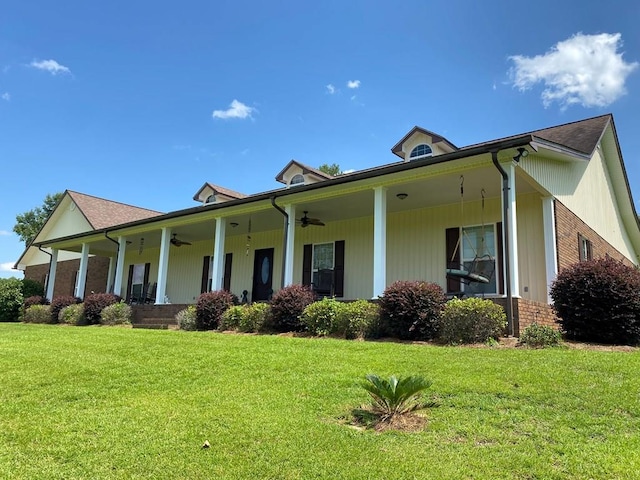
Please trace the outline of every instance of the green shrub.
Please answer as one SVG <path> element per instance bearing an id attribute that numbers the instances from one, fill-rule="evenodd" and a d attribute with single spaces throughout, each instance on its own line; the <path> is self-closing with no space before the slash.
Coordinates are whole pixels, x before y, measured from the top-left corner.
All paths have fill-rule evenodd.
<path id="1" fill-rule="evenodd" d="M 66 306 L 61 309 L 58 315 L 58 319 L 59 323 L 71 325 L 86 325 L 87 322 L 84 316 L 84 305 L 81 303 L 77 303 Z"/>
<path id="2" fill-rule="evenodd" d="M 342 317 L 345 317 L 347 321 L 339 319 L 340 329 L 346 322 L 346 328 L 342 331 L 336 333 L 343 333 L 346 338 L 375 338 L 379 336 L 380 324 L 380 319 L 379 308 L 377 304 L 362 299 L 354 302 L 346 303 Z"/>
<path id="3" fill-rule="evenodd" d="M 439 340 L 445 343 L 456 344 L 483 343 L 492 338 L 496 339 L 504 334 L 504 329 L 506 325 L 506 316 L 502 307 L 489 300 L 474 298 L 459 299 L 455 298 L 446 303 L 442 313 L 438 336 Z"/>
<path id="4" fill-rule="evenodd" d="M 238 329 L 242 332 L 256 332 L 261 331 L 268 318 L 270 311 L 270 305 L 267 303 L 257 302 L 245 307 L 244 315 L 241 317 Z"/>
<path id="5" fill-rule="evenodd" d="M 602 343 L 635 345 L 640 343 L 640 271 L 636 268 L 627 266 L 609 257 L 576 263 L 561 271 L 552 285 L 551 292 L 554 308 L 566 338 L 581 341 Z"/>
<path id="6" fill-rule="evenodd" d="M 191 331 L 196 331 L 196 305 L 190 305 L 184 309 L 178 312 L 175 317 L 177 323 L 180 330 Z"/>
<path id="7" fill-rule="evenodd" d="M 234 297 L 228 292 L 224 290 L 207 292 L 200 295 L 197 300 L 196 307 L 196 326 L 197 330 L 216 330 L 224 313 L 227 309 L 234 305 Z"/>
<path id="8" fill-rule="evenodd" d="M 562 336 L 560 332 L 550 326 L 542 325 L 535 323 L 525 328 L 521 334 L 519 340 L 519 344 L 534 348 L 554 347 L 561 345 Z"/>
<path id="9" fill-rule="evenodd" d="M 432 382 L 420 376 L 411 376 L 399 379 L 392 375 L 388 381 L 374 374 L 370 374 L 365 377 L 367 381 L 360 384 L 370 395 L 374 412 L 380 414 L 383 418 L 387 418 L 408 413 L 424 407 L 426 403 L 422 401 L 422 397 L 423 391 L 430 387 Z"/>
<path id="10" fill-rule="evenodd" d="M 273 295 L 270 304 L 271 308 L 266 328 L 278 332 L 302 331 L 305 328 L 300 319 L 305 308 L 313 302 L 316 297 L 309 287 L 300 285 L 290 285 L 281 289 Z"/>
<path id="11" fill-rule="evenodd" d="M 0 279 L 0 322 L 19 322 L 21 310 L 23 303 L 22 284 L 20 280 L 15 278 L 10 278 L 6 279 Z"/>
<path id="12" fill-rule="evenodd" d="M 246 314 L 246 307 L 243 305 L 233 305 L 226 310 L 222 315 L 218 327 L 218 329 L 222 331 L 229 330 L 237 330 L 239 327 L 242 319 Z"/>
<path id="13" fill-rule="evenodd" d="M 44 287 L 40 282 L 30 279 L 26 278 L 22 280 L 22 293 L 24 298 L 36 296 L 44 297 L 45 294 Z"/>
<path id="14" fill-rule="evenodd" d="M 306 306 L 300 318 L 301 322 L 309 332 L 315 335 L 323 336 L 327 335 L 335 330 L 340 318 L 345 316 L 345 305 L 332 298 L 325 297 L 321 300 L 310 304 Z"/>
<path id="15" fill-rule="evenodd" d="M 51 302 L 51 323 L 58 323 L 59 319 L 59 315 L 62 309 L 68 306 L 81 303 L 82 301 L 80 298 L 72 296 L 60 296 L 52 298 L 54 299 Z"/>
<path id="16" fill-rule="evenodd" d="M 51 318 L 50 307 L 51 306 L 47 305 L 35 304 L 25 309 L 23 316 L 23 321 L 27 323 L 40 323 L 38 324 L 50 323 Z"/>
<path id="17" fill-rule="evenodd" d="M 109 305 L 103 308 L 100 315 L 100 324 L 113 326 L 114 325 L 130 325 L 132 320 L 132 307 L 124 302 L 120 301 L 120 302 Z"/>
<path id="18" fill-rule="evenodd" d="M 445 294 L 440 286 L 434 283 L 419 281 L 397 281 L 385 289 L 379 303 L 380 309 L 382 333 L 396 338 L 416 340 L 429 340 L 434 338 L 437 332 L 439 318 L 446 300 Z"/>
<path id="19" fill-rule="evenodd" d="M 122 301 L 120 297 L 116 295 L 108 293 L 89 294 L 84 300 L 84 316 L 89 324 L 97 324 L 101 322 L 101 314 L 104 308 Z"/>

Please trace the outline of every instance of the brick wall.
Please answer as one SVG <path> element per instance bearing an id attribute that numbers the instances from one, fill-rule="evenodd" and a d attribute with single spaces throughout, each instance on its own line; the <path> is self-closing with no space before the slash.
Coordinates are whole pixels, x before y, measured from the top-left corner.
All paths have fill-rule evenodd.
<path id="1" fill-rule="evenodd" d="M 85 294 L 90 294 L 92 291 L 96 293 L 104 293 L 106 290 L 106 285 L 108 276 L 109 258 L 93 256 L 89 258 L 88 264 Z M 79 268 L 79 259 L 58 262 L 56 272 L 56 276 L 53 296 L 74 295 L 74 290 L 76 274 Z M 28 266 L 25 271 L 25 277 L 39 282 L 44 285 L 45 279 L 49 269 L 49 264 L 41 264 L 43 265 Z"/>
<path id="2" fill-rule="evenodd" d="M 557 329 L 560 328 L 552 308 L 549 304 L 529 300 L 521 298 L 512 298 L 514 326 L 514 336 L 519 337 L 521 332 L 527 327 L 535 322 L 541 325 L 547 325 Z M 506 298 L 491 298 L 492 301 L 506 309 Z"/>
<path id="3" fill-rule="evenodd" d="M 633 267 L 633 263 L 607 242 L 559 201 L 555 199 L 556 244 L 559 271 L 571 265 L 580 261 L 580 257 L 578 235 L 582 236 L 591 242 L 592 246 L 592 254 L 593 258 L 603 257 L 607 255 L 628 265 Z"/>

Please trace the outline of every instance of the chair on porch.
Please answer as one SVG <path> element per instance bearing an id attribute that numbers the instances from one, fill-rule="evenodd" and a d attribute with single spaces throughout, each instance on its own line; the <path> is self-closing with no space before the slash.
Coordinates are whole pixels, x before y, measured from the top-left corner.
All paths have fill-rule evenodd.
<path id="1" fill-rule="evenodd" d="M 155 303 L 156 297 L 157 286 L 157 282 L 154 282 L 149 288 L 149 284 L 147 284 L 147 289 L 146 293 L 144 297 L 143 303 L 147 304 L 148 303 Z"/>
<path id="2" fill-rule="evenodd" d="M 135 284 L 131 286 L 131 291 L 128 304 L 135 304 L 142 303 L 143 299 L 143 296 L 148 284 L 143 286 L 142 284 Z"/>
<path id="3" fill-rule="evenodd" d="M 313 273 L 312 289 L 318 297 L 325 297 L 334 295 L 334 269 L 321 269 Z"/>

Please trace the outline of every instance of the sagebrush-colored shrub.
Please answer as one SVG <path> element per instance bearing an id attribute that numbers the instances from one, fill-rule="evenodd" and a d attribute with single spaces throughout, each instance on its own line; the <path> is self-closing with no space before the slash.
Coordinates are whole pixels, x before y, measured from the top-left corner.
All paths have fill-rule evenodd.
<path id="1" fill-rule="evenodd" d="M 627 266 L 609 257 L 605 257 L 577 263 L 561 271 L 550 289 L 554 308 L 566 338 L 580 341 L 613 344 L 635 345 L 640 343 L 640 271 L 636 268 Z"/>
<path id="2" fill-rule="evenodd" d="M 245 313 L 246 306 L 242 305 L 233 305 L 226 310 L 222 315 L 218 327 L 218 329 L 222 331 L 229 330 L 237 330 Z"/>
<path id="3" fill-rule="evenodd" d="M 344 334 L 345 338 L 375 338 L 379 336 L 380 332 L 380 318 L 379 307 L 377 304 L 361 299 L 354 302 L 346 303 L 344 311 L 342 315 L 347 319 L 347 325 L 344 332 L 336 332 Z M 346 322 L 339 320 L 340 326 Z"/>
<path id="4" fill-rule="evenodd" d="M 21 310 L 23 303 L 22 284 L 20 280 L 13 278 L 7 279 L 0 279 L 0 322 L 15 322 L 19 321 Z"/>
<path id="5" fill-rule="evenodd" d="M 133 317 L 131 306 L 121 301 L 120 302 L 109 305 L 103 308 L 100 315 L 100 324 L 112 326 L 117 325 L 130 325 Z"/>
<path id="6" fill-rule="evenodd" d="M 484 343 L 490 339 L 496 339 L 503 335 L 506 324 L 506 316 L 503 308 L 490 300 L 472 297 L 463 299 L 454 298 L 446 303 L 441 316 L 438 334 L 438 339 L 444 343 L 455 344 Z"/>
<path id="7" fill-rule="evenodd" d="M 23 316 L 23 321 L 26 323 L 36 323 L 41 324 L 50 323 L 51 316 L 50 309 L 50 305 L 35 304 L 25 309 Z"/>
<path id="8" fill-rule="evenodd" d="M 241 318 L 238 328 L 241 332 L 257 332 L 261 331 L 269 316 L 270 311 L 270 307 L 269 303 L 257 302 L 247 306 L 246 305 L 244 314 Z"/>
<path id="9" fill-rule="evenodd" d="M 434 338 L 437 332 L 439 318 L 446 301 L 446 297 L 441 287 L 434 283 L 419 281 L 397 281 L 385 289 L 379 301 L 382 330 L 384 334 L 401 339 L 420 340 L 430 340 Z"/>
<path id="10" fill-rule="evenodd" d="M 200 295 L 197 300 L 196 307 L 196 326 L 197 330 L 216 330 L 224 313 L 227 309 L 234 305 L 234 297 L 228 292 L 224 290 L 207 292 Z"/>
<path id="11" fill-rule="evenodd" d="M 519 344 L 534 348 L 554 347 L 560 345 L 562 340 L 562 336 L 560 332 L 550 326 L 534 323 L 525 328 L 520 335 Z"/>
<path id="12" fill-rule="evenodd" d="M 30 297 L 37 296 L 44 297 L 45 294 L 44 287 L 40 282 L 31 279 L 25 278 L 21 280 L 22 282 L 22 293 L 24 298 L 28 298 Z"/>
<path id="13" fill-rule="evenodd" d="M 108 293 L 97 293 L 88 295 L 84 300 L 84 316 L 89 324 L 96 324 L 100 323 L 100 316 L 103 309 L 110 305 L 116 304 L 121 301 L 121 297 Z"/>
<path id="14" fill-rule="evenodd" d="M 59 323 L 78 326 L 88 324 L 84 316 L 84 305 L 81 303 L 77 303 L 62 308 L 59 313 L 58 317 Z"/>
<path id="15" fill-rule="evenodd" d="M 300 319 L 306 330 L 315 335 L 325 336 L 335 331 L 339 322 L 345 315 L 345 305 L 332 298 L 326 297 L 321 300 L 314 302 L 305 307 Z"/>
<path id="16" fill-rule="evenodd" d="M 70 305 L 77 304 L 81 303 L 83 301 L 80 298 L 72 296 L 60 296 L 52 298 L 54 299 L 51 302 L 51 319 L 50 323 L 58 323 L 59 319 L 59 314 L 62 309 Z"/>
<path id="17" fill-rule="evenodd" d="M 196 331 L 196 305 L 188 305 L 185 309 L 181 310 L 176 314 L 175 318 L 177 322 L 178 326 L 180 330 L 191 331 Z"/>
<path id="18" fill-rule="evenodd" d="M 296 332 L 304 330 L 304 326 L 301 321 L 300 318 L 305 308 L 315 300 L 315 295 L 308 286 L 298 285 L 290 285 L 281 289 L 274 294 L 270 302 L 271 308 L 267 325 L 267 329 L 279 332 Z"/>

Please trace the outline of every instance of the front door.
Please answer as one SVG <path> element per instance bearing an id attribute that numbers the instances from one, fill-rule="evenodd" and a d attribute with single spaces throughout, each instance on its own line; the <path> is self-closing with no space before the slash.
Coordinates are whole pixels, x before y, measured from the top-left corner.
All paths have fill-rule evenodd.
<path id="1" fill-rule="evenodd" d="M 267 249 L 260 249 L 255 251 L 253 275 L 252 300 L 253 301 L 269 300 L 273 292 L 272 285 L 273 262 L 274 248 L 269 248 Z"/>

